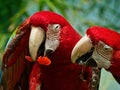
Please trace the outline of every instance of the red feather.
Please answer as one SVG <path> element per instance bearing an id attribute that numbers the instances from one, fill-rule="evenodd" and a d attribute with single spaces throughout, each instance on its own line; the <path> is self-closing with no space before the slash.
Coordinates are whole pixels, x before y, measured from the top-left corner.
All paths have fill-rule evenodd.
<path id="1" fill-rule="evenodd" d="M 120 50 L 120 34 L 116 32 L 113 30 L 106 28 L 98 26 L 94 26 L 90 28 L 87 30 L 87 35 L 90 37 L 94 44 L 96 44 L 99 40 L 100 42 L 100 40 L 104 42 L 108 45 L 115 49 L 116 50 Z"/>
<path id="2" fill-rule="evenodd" d="M 30 54 L 28 52 L 28 42 L 30 31 L 30 25 L 28 24 L 29 18 L 25 20 L 18 29 L 18 30 L 15 37 L 10 41 L 7 47 L 3 56 L 2 67 L 3 72 L 2 83 L 4 89 L 9 90 L 13 90 L 13 88 L 17 88 L 18 87 L 17 85 L 18 81 L 19 83 L 23 89 L 24 90 L 24 88 L 28 87 L 28 85 L 26 83 L 22 83 L 25 82 L 28 80 L 26 77 L 29 73 L 29 69 L 27 68 L 27 64 L 30 64 L 26 61 L 25 56 L 26 55 Z M 28 73 L 26 74 L 25 72 L 27 71 Z M 25 84 L 27 85 L 25 86 L 24 86 Z"/>
<path id="3" fill-rule="evenodd" d="M 8 90 L 13 90 L 14 88 L 17 84 L 22 86 L 22 90 L 24 90 L 28 89 L 28 80 L 26 80 L 29 78 L 30 84 L 29 82 L 30 88 L 31 90 L 35 88 L 40 85 L 41 86 L 41 90 L 87 90 L 90 88 L 91 78 L 92 73 L 91 68 L 78 65 L 72 63 L 71 60 L 71 52 L 73 48 L 78 41 L 81 37 L 71 26 L 63 17 L 55 13 L 47 11 L 42 11 L 34 14 L 24 22 L 23 23 L 19 28 L 17 32 L 17 35 L 19 35 L 19 33 L 24 33 L 20 36 L 19 40 L 18 38 L 14 38 L 8 46 L 8 48 L 7 48 L 3 58 L 3 72 L 4 70 L 3 76 L 4 78 L 3 79 L 4 87 L 9 87 L 10 89 Z M 60 44 L 56 51 L 49 55 L 48 57 L 51 61 L 51 64 L 47 66 L 43 65 L 38 65 L 37 62 L 35 62 L 33 67 L 31 70 L 31 64 L 25 58 L 25 56 L 29 56 L 28 49 L 28 42 L 31 26 L 37 26 L 41 27 L 47 32 L 48 23 L 49 24 L 59 24 L 61 25 L 60 36 Z M 12 81 L 7 84 L 7 82 L 10 80 Z M 24 78 L 25 74 L 26 76 L 27 79 L 25 79 Z M 29 73 L 30 74 L 30 78 L 28 77 Z M 5 73 L 6 71 L 7 68 L 7 73 Z M 25 51 L 22 50 L 26 49 L 25 50 Z M 12 68 L 11 70 L 9 69 Z M 23 86 L 25 85 L 26 87 Z M 9 74 L 9 78 L 8 76 Z M 11 79 L 12 76 L 12 80 Z"/>
<path id="4" fill-rule="evenodd" d="M 112 47 L 114 51 L 113 52 L 112 57 L 110 61 L 111 61 L 111 65 L 109 69 L 106 69 L 111 72 L 117 81 L 120 83 L 120 34 L 116 32 L 113 30 L 106 28 L 98 26 L 94 26 L 92 27 L 87 30 L 87 34 L 91 39 L 92 43 L 95 44 L 99 42 L 100 41 L 102 41 L 106 44 Z"/>

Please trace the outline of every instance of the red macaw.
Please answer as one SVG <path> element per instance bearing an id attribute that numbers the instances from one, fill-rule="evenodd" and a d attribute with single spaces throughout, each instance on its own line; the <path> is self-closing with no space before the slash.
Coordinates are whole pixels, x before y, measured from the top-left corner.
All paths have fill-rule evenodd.
<path id="1" fill-rule="evenodd" d="M 81 40 L 77 43 L 72 52 L 71 58 L 73 63 L 78 62 L 81 64 L 86 65 L 92 66 L 100 68 L 102 68 L 106 69 L 106 70 L 111 72 L 115 79 L 120 83 L 120 34 L 116 32 L 113 30 L 108 29 L 103 27 L 98 26 L 94 26 L 92 27 L 87 29 L 86 34 Z"/>
<path id="2" fill-rule="evenodd" d="M 16 34 L 7 45 L 3 58 L 2 67 L 3 72 L 2 81 L 2 86 L 4 90 L 15 90 L 13 89 L 22 90 L 28 90 L 26 89 L 33 90 L 86 90 L 90 89 L 90 87 L 92 72 L 90 67 L 80 66 L 71 62 L 71 52 L 74 46 L 78 41 L 81 37 L 71 26 L 63 17 L 53 12 L 47 11 L 42 11 L 34 14 L 24 21 L 19 27 L 16 32 Z"/>

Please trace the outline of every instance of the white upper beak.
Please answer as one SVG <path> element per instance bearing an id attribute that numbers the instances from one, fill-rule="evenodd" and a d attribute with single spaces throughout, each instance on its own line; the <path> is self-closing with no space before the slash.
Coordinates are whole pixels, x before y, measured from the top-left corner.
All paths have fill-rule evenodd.
<path id="1" fill-rule="evenodd" d="M 71 59 L 74 64 L 78 58 L 85 54 L 93 47 L 92 43 L 90 39 L 86 34 L 85 36 L 80 39 L 73 49 L 71 55 Z"/>
<path id="2" fill-rule="evenodd" d="M 31 29 L 31 31 L 29 41 L 29 52 L 31 56 L 31 57 L 33 60 L 34 62 L 37 56 L 37 52 L 40 46 L 44 40 L 45 36 L 45 34 L 44 30 L 40 27 L 36 27 L 32 26 Z M 36 39 L 36 37 L 37 37 L 37 38 Z"/>

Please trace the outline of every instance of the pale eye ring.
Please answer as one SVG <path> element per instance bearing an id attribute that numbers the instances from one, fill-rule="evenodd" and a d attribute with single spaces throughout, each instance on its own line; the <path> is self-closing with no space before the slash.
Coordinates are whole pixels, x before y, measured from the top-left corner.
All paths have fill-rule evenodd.
<path id="1" fill-rule="evenodd" d="M 58 24 L 54 24 L 53 27 L 54 32 L 55 31 L 59 31 L 60 29 L 60 25 Z"/>
<path id="2" fill-rule="evenodd" d="M 112 49 L 110 46 L 106 45 L 102 48 L 106 51 L 108 51 Z"/>

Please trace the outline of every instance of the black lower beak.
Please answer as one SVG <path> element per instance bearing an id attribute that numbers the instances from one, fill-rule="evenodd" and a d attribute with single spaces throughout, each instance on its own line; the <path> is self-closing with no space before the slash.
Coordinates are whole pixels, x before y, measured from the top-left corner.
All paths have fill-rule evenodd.
<path id="1" fill-rule="evenodd" d="M 85 54 L 76 60 L 76 63 L 83 65 L 89 66 L 96 67 L 97 65 L 96 61 L 92 58 L 92 56 L 94 48 L 92 48 L 89 52 Z"/>
<path id="2" fill-rule="evenodd" d="M 97 65 L 96 61 L 92 58 L 91 58 L 86 62 L 86 66 L 88 66 L 97 67 Z"/>
<path id="3" fill-rule="evenodd" d="M 54 50 L 48 49 L 47 49 L 44 54 L 44 56 L 49 56 L 53 51 Z"/>
<path id="4" fill-rule="evenodd" d="M 50 55 L 53 51 L 54 50 L 48 49 L 45 50 L 45 41 L 44 41 L 39 48 L 38 52 L 37 53 L 37 57 L 42 56 L 46 56 Z"/>

